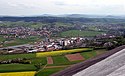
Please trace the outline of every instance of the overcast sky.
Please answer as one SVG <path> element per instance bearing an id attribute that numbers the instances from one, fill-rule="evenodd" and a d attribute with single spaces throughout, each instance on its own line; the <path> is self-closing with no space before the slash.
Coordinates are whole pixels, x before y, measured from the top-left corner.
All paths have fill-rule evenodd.
<path id="1" fill-rule="evenodd" d="M 51 14 L 88 14 L 105 15 L 125 15 L 125 0 L 0 0 L 0 15 L 9 15 L 13 16 L 28 15 L 28 16 L 30 15 L 34 15 Z"/>

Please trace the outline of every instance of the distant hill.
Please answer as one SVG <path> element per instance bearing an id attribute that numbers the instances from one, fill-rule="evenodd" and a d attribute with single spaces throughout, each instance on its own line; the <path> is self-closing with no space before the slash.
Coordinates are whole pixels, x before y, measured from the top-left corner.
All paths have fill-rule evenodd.
<path id="1" fill-rule="evenodd" d="M 56 15 L 46 14 L 42 14 L 44 15 L 39 15 L 36 17 L 64 17 L 77 18 L 110 18 L 121 19 L 125 19 L 125 16 L 121 16 L 107 15 L 93 15 L 79 14 L 68 14 Z"/>
<path id="2" fill-rule="evenodd" d="M 125 16 L 119 16 L 107 15 L 91 15 L 79 14 L 66 14 L 64 15 L 58 15 L 58 17 L 66 17 L 79 18 L 110 18 L 121 19 L 125 19 Z"/>
<path id="3" fill-rule="evenodd" d="M 52 23 L 56 22 L 71 23 L 77 22 L 88 23 L 93 23 L 97 22 L 104 23 L 123 23 L 125 21 L 125 17 L 123 16 L 110 16 L 112 15 L 104 16 L 91 15 L 77 14 L 71 14 L 59 15 L 55 15 L 43 14 L 45 15 L 37 16 L 20 16 L 22 17 L 16 16 L 2 16 L 0 17 L 0 21 L 10 21 L 14 22 L 19 21 L 31 22 L 31 21 L 35 22 L 39 22 Z"/>

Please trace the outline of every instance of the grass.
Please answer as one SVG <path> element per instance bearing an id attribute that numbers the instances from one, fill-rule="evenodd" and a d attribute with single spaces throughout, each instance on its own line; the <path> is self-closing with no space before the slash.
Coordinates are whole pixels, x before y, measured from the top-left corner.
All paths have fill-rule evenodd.
<path id="1" fill-rule="evenodd" d="M 30 36 L 27 38 L 22 38 L 24 39 L 18 38 L 12 39 L 6 38 L 8 39 L 3 38 L 4 35 L 0 35 L 0 42 L 4 41 L 8 41 L 8 42 L 3 44 L 3 47 L 13 46 L 18 45 L 26 44 L 33 43 L 33 42 L 41 40 L 42 39 L 38 37 L 40 36 Z"/>
<path id="2" fill-rule="evenodd" d="M 97 51 L 91 50 L 93 51 L 86 52 L 82 52 L 81 55 L 86 59 L 88 59 L 93 57 L 97 55 L 96 52 Z"/>
<path id="3" fill-rule="evenodd" d="M 53 64 L 49 64 L 46 66 L 56 66 L 67 65 L 71 65 L 81 62 L 81 60 L 77 61 L 75 61 L 62 63 Z"/>
<path id="4" fill-rule="evenodd" d="M 34 64 L 39 64 L 39 63 L 43 64 L 47 64 L 47 62 L 46 57 L 42 57 L 44 58 L 35 58 L 31 59 L 31 63 Z"/>
<path id="5" fill-rule="evenodd" d="M 103 54 L 104 53 L 108 51 L 105 49 L 101 49 L 99 50 L 95 50 L 97 55 Z"/>
<path id="6" fill-rule="evenodd" d="M 20 39 L 19 38 L 12 40 L 14 41 L 10 43 L 6 43 L 3 45 L 4 47 L 11 46 L 19 45 L 31 43 L 36 41 L 40 39 L 36 37 L 28 37 L 30 38 Z"/>
<path id="7" fill-rule="evenodd" d="M 32 53 L 28 54 L 18 54 L 6 55 L 0 55 L 0 60 L 5 60 L 17 58 L 35 58 L 36 57 L 35 53 Z"/>
<path id="8" fill-rule="evenodd" d="M 1 64 L 0 67 L 0 71 L 1 73 L 6 72 L 16 72 L 29 71 L 35 71 L 36 69 L 36 68 L 34 65 L 30 64 Z"/>
<path id="9" fill-rule="evenodd" d="M 93 31 L 86 31 L 74 30 L 71 30 L 63 32 L 60 34 L 62 37 L 73 37 L 82 36 L 89 37 L 96 36 L 96 35 L 104 33 L 105 32 Z"/>
<path id="10" fill-rule="evenodd" d="M 33 71 L 30 71 L 26 72 L 12 72 L 4 73 L 0 73 L 0 76 L 18 76 L 16 75 L 21 76 L 35 76 L 35 73 L 37 72 Z"/>
<path id="11" fill-rule="evenodd" d="M 79 48 L 81 49 L 76 49 L 66 50 L 62 50 L 56 51 L 46 52 L 36 53 L 36 57 L 41 57 L 54 56 L 67 54 L 80 52 L 88 50 L 93 50 L 90 48 Z"/>
<path id="12" fill-rule="evenodd" d="M 65 68 L 52 68 L 50 69 L 45 69 L 40 71 L 35 75 L 38 76 L 49 76 L 54 73 L 64 69 Z"/>
<path id="13" fill-rule="evenodd" d="M 69 63 L 68 59 L 64 56 L 54 56 L 53 58 L 52 56 L 54 63 L 55 64 L 64 64 Z"/>

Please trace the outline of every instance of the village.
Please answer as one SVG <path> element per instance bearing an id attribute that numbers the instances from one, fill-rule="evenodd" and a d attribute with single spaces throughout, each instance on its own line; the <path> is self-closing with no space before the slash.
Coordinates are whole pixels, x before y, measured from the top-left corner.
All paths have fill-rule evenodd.
<path id="1" fill-rule="evenodd" d="M 1 52 L 1 54 L 10 54 L 25 53 L 29 53 L 40 52 L 53 51 L 67 49 L 81 48 L 88 47 L 96 47 L 94 46 L 104 48 L 108 46 L 109 46 L 109 47 L 114 45 L 115 44 L 111 42 L 107 42 L 99 41 L 101 39 L 109 39 L 116 38 L 116 36 L 112 35 L 102 34 L 104 35 L 98 35 L 98 36 L 93 38 L 79 37 L 65 38 L 51 39 L 47 37 L 44 37 L 46 38 L 42 41 L 35 42 L 32 44 L 27 44 L 12 46 L 0 48 Z M 117 43 L 117 41 L 114 42 Z"/>

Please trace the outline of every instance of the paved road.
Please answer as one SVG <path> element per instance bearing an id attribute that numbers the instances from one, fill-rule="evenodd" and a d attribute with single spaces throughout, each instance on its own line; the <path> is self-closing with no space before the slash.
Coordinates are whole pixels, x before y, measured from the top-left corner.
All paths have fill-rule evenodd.
<path id="1" fill-rule="evenodd" d="M 71 75 L 78 76 L 102 76 L 100 75 L 104 76 L 108 74 L 108 73 L 112 73 L 105 70 L 110 69 L 112 69 L 108 71 L 113 71 L 111 70 L 115 68 L 112 67 L 119 68 L 121 67 L 118 67 L 121 66 L 123 66 L 123 64 L 120 64 L 119 64 L 119 63 L 121 63 L 125 61 L 124 55 L 122 55 L 120 54 L 124 53 L 123 54 L 125 53 L 125 50 L 123 50 L 125 47 L 125 45 L 118 47 L 112 50 L 111 50 L 108 52 L 104 54 L 91 59 L 85 61 L 74 65 L 64 70 L 59 72 L 52 75 L 50 76 L 73 76 Z M 99 62 L 103 60 L 105 59 L 107 60 L 107 63 L 108 61 L 110 65 L 106 64 L 105 61 L 103 61 L 104 63 L 105 64 L 100 64 L 100 66 L 98 66 L 91 68 L 90 67 L 94 66 L 102 62 Z M 106 58 L 110 56 L 113 55 L 114 56 L 108 59 L 106 59 Z M 116 52 L 117 54 L 116 56 L 114 55 L 112 54 L 115 54 Z M 113 62 L 117 61 L 118 61 L 117 63 L 113 63 Z M 99 72 L 102 70 L 104 70 L 103 72 Z M 121 60 L 119 59 L 122 57 L 123 57 Z M 115 59 L 111 60 L 113 59 L 111 58 L 117 58 Z M 118 55 L 120 55 L 121 55 L 121 56 L 117 56 Z M 118 51 L 120 53 L 117 53 Z M 119 65 L 119 66 L 117 66 L 115 65 Z M 103 68 L 100 67 L 103 66 Z M 89 67 L 91 69 L 88 69 Z M 86 71 L 87 68 L 88 70 Z M 124 51 L 121 51 L 122 50 Z"/>

